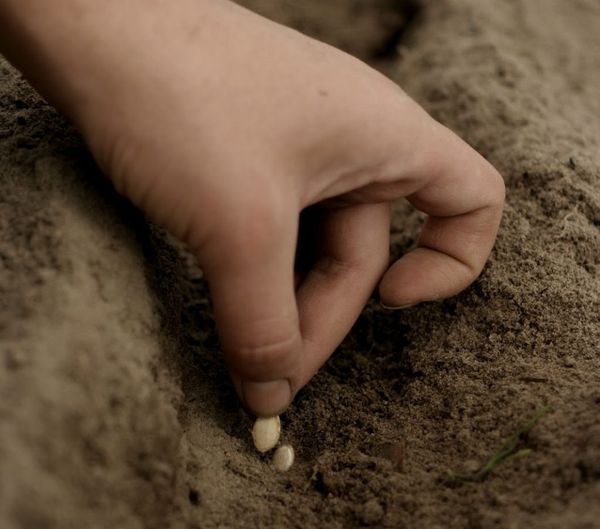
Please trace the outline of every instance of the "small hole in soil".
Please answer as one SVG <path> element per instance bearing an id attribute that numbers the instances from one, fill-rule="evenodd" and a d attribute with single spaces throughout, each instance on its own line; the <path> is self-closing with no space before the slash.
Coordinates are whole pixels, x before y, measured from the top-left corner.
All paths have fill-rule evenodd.
<path id="1" fill-rule="evenodd" d="M 399 3 L 398 8 L 401 12 L 403 16 L 402 22 L 398 26 L 390 35 L 388 39 L 379 50 L 374 50 L 372 59 L 378 59 L 382 60 L 394 58 L 398 52 L 398 46 L 402 43 L 410 29 L 414 26 L 418 16 L 421 11 L 421 3 L 417 0 L 405 0 Z"/>
<path id="2" fill-rule="evenodd" d="M 190 489 L 189 491 L 188 498 L 191 504 L 195 506 L 198 506 L 200 502 L 200 496 L 198 491 L 194 489 Z"/>

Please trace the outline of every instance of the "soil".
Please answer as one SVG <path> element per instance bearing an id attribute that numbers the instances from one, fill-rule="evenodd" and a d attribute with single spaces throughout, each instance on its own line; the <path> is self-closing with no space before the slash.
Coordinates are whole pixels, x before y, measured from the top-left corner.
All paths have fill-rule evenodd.
<path id="1" fill-rule="evenodd" d="M 7 529 L 50 528 L 386 527 L 395 528 L 600 528 L 600 4 L 595 0 L 422 0 L 340 0 L 334 1 L 246 0 L 248 6 L 358 55 L 396 80 L 435 117 L 453 129 L 498 167 L 507 181 L 507 206 L 497 245 L 479 281 L 455 298 L 398 312 L 385 311 L 374 301 L 366 308 L 349 337 L 282 418 L 284 438 L 296 448 L 297 462 L 287 474 L 277 474 L 253 448 L 249 431 L 252 421 L 240 408 L 222 363 L 202 273 L 180 244 L 149 223 L 112 189 L 99 173 L 76 133 L 2 61 L 0 68 L 0 526 Z M 412 247 L 423 219 L 403 202 L 397 206 L 392 229 L 395 257 Z M 514 455 L 485 475 L 476 471 L 539 411 L 545 412 L 529 432 L 518 436 Z M 459 478 L 465 474 L 481 478 L 470 482 Z"/>

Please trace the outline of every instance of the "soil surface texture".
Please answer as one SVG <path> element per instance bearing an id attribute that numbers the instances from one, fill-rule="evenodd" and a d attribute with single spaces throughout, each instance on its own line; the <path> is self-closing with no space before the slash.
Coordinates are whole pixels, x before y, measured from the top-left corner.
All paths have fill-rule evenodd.
<path id="1" fill-rule="evenodd" d="M 507 182 L 507 205 L 497 244 L 481 278 L 458 297 L 401 311 L 384 311 L 375 300 L 367 307 L 347 339 L 282 418 L 283 438 L 296 449 L 296 463 L 288 473 L 278 474 L 251 446 L 252 418 L 240 409 L 221 358 L 202 272 L 179 243 L 149 223 L 106 183 L 73 128 L 31 90 L 7 62 L 0 62 L 0 528 L 9 529 L 293 527 L 306 529 L 360 527 L 450 529 L 600 529 L 600 3 L 596 0 L 245 0 L 246 6 L 353 53 L 393 78 L 437 119 L 456 131 L 499 169 Z M 409 206 L 399 202 L 392 225 L 393 255 L 398 256 L 414 246 L 423 218 Z"/>

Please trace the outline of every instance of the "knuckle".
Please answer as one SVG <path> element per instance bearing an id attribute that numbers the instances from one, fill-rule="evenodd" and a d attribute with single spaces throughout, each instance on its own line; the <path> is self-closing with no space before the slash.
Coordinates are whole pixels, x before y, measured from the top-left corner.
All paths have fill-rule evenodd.
<path id="1" fill-rule="evenodd" d="M 359 272 L 364 268 L 364 264 L 362 260 L 355 259 L 353 260 L 343 259 L 330 255 L 326 255 L 321 257 L 315 262 L 311 271 L 315 273 L 326 277 L 341 276 Z"/>
<path id="2" fill-rule="evenodd" d="M 355 276 L 363 278 L 374 276 L 378 278 L 386 271 L 389 265 L 389 249 L 385 248 L 384 252 L 379 250 L 361 253 L 351 258 L 341 258 L 330 255 L 323 256 L 315 262 L 311 271 L 320 275 L 328 277 Z"/>
<path id="3" fill-rule="evenodd" d="M 297 333 L 289 332 L 290 333 L 256 335 L 234 344 L 230 344 L 228 354 L 241 371 L 251 374 L 261 374 L 268 375 L 273 369 L 284 371 L 288 368 L 289 361 L 296 357 L 294 353 L 299 345 L 301 339 Z"/>

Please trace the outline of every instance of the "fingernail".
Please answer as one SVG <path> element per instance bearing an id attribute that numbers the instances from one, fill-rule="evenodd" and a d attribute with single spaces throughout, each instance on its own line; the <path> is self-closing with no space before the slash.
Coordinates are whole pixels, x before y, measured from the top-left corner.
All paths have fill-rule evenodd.
<path id="1" fill-rule="evenodd" d="M 246 406 L 253 412 L 260 416 L 271 416 L 280 414 L 289 404 L 292 397 L 290 383 L 286 378 L 267 382 L 257 382 L 243 381 L 241 385 L 242 397 Z"/>
<path id="2" fill-rule="evenodd" d="M 391 310 L 393 311 L 398 310 L 402 310 L 410 308 L 415 306 L 419 304 L 418 303 L 414 303 L 397 306 L 388 306 L 380 302 L 381 307 L 387 310 Z"/>

